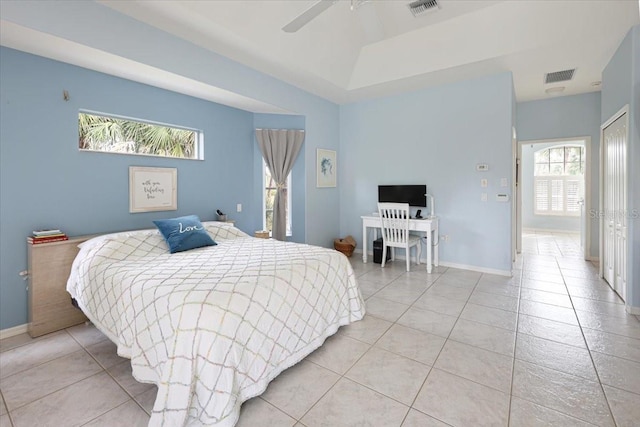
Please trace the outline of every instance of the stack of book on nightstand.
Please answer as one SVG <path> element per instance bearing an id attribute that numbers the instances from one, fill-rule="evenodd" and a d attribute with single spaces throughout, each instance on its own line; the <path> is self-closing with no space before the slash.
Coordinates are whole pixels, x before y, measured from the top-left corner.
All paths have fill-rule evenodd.
<path id="1" fill-rule="evenodd" d="M 59 229 L 53 229 L 49 230 L 37 230 L 32 232 L 33 236 L 30 236 L 28 239 L 31 244 L 39 244 L 60 241 L 68 240 L 68 236 Z"/>

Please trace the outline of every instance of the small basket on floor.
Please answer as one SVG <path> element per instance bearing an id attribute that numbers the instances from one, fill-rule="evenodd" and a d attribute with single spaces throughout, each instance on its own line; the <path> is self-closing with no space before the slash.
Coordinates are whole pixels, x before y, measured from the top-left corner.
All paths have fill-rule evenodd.
<path id="1" fill-rule="evenodd" d="M 334 248 L 348 257 L 351 257 L 356 247 L 356 243 L 355 239 L 351 236 L 346 236 L 348 237 L 342 238 L 334 239 Z"/>

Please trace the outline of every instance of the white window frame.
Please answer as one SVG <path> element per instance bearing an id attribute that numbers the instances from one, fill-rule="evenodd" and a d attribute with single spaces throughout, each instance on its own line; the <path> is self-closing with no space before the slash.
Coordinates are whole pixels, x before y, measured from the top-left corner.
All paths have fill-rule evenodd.
<path id="1" fill-rule="evenodd" d="M 581 166 L 582 174 L 578 175 L 558 174 L 536 175 L 536 155 L 542 152 L 560 148 L 564 150 L 569 147 L 579 147 L 586 152 L 586 148 L 580 145 L 568 144 L 561 144 L 563 145 L 554 146 L 534 152 L 534 174 L 533 197 L 534 215 L 579 217 L 582 211 L 578 202 L 584 191 L 582 187 L 584 180 L 585 157 L 581 157 Z M 538 209 L 539 202 L 540 198 L 538 189 L 542 185 L 546 190 L 546 209 Z M 578 196 L 575 201 L 570 199 L 568 189 L 574 182 L 578 182 Z M 561 185 L 561 209 L 557 201 L 557 194 L 554 196 L 554 185 Z M 563 171 L 566 172 L 566 159 L 563 155 Z M 560 162 L 552 162 L 549 157 L 549 165 Z"/>
<path id="2" fill-rule="evenodd" d="M 286 236 L 291 238 L 292 234 L 292 178 L 290 172 L 287 178 L 287 205 L 286 226 Z M 262 158 L 262 216 L 263 230 L 267 230 L 266 213 L 267 213 L 266 206 L 266 175 L 267 169 L 266 162 Z M 269 230 L 270 236 L 272 231 Z"/>

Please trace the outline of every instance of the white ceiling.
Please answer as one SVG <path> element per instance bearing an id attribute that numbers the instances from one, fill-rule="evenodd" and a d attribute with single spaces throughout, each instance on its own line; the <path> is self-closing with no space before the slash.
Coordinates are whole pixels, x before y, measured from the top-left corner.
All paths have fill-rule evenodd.
<path id="1" fill-rule="evenodd" d="M 297 32 L 285 33 L 281 28 L 317 1 L 313 0 L 283 1 L 129 1 L 105 0 L 100 2 L 120 12 L 291 83 L 335 102 L 342 103 L 476 76 L 479 70 L 484 74 L 505 71 L 513 71 L 516 96 L 519 101 L 546 98 L 543 80 L 546 72 L 577 68 L 574 79 L 565 85 L 564 95 L 600 90 L 591 83 L 601 80 L 601 72 L 630 28 L 639 22 L 638 1 L 558 0 L 526 1 L 440 0 L 441 9 L 414 19 L 407 6 L 410 0 L 372 0 L 351 11 L 349 0 L 339 1 Z"/>
<path id="2" fill-rule="evenodd" d="M 563 96 L 600 90 L 591 83 L 601 80 L 601 73 L 629 29 L 640 22 L 639 0 L 512 0 L 508 1 L 462 0 L 440 0 L 441 9 L 415 19 L 406 6 L 411 0 L 372 0 L 351 11 L 350 0 L 340 0 L 295 33 L 285 33 L 281 28 L 317 1 L 313 0 L 266 1 L 244 0 L 189 1 L 151 0 L 135 1 L 103 0 L 98 2 L 119 12 L 337 103 L 346 103 L 506 71 L 512 71 L 517 101 L 548 98 L 544 90 L 552 86 L 565 86 Z M 78 54 L 71 60 L 60 56 L 69 55 L 69 46 L 60 48 L 66 42 L 3 20 L 1 44 L 41 55 L 178 91 L 180 87 L 194 87 L 193 92 L 202 93 L 201 82 L 177 82 L 177 75 L 140 69 L 125 61 L 102 61 L 96 55 Z M 544 85 L 544 73 L 577 68 L 573 81 L 552 85 Z M 238 104 L 227 98 L 222 103 L 256 111 L 267 111 L 269 106 L 252 105 L 247 97 Z M 212 100 L 216 100 L 216 88 L 209 88 Z M 100 69 L 101 62 L 109 65 L 109 69 Z M 30 37 L 39 39 L 31 42 L 23 40 Z M 93 58 L 90 66 L 81 63 Z"/>

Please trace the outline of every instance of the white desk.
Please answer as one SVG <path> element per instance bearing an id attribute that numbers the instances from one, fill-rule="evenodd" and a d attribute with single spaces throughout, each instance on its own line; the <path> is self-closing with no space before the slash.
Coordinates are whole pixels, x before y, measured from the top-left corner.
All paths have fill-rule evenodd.
<path id="1" fill-rule="evenodd" d="M 427 258 L 426 269 L 429 274 L 432 270 L 432 246 L 433 248 L 433 265 L 439 266 L 438 233 L 438 217 L 431 217 L 424 219 L 409 219 L 409 230 L 423 232 L 426 234 Z M 366 263 L 368 254 L 367 247 L 368 247 L 367 228 L 373 228 L 374 234 L 374 241 L 377 237 L 377 229 L 381 228 L 381 222 L 379 216 L 367 215 L 361 216 L 363 231 L 363 262 Z"/>

